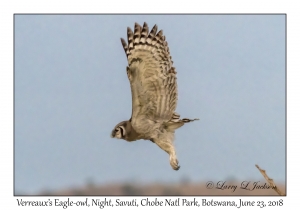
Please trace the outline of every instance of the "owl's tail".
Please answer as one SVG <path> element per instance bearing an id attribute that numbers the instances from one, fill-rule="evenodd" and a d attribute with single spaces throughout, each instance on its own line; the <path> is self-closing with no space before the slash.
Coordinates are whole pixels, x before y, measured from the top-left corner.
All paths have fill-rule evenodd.
<path id="1" fill-rule="evenodd" d="M 180 116 L 179 114 L 174 112 L 172 117 L 170 121 L 167 124 L 167 126 L 168 130 L 173 131 L 176 129 L 180 128 L 182 126 L 186 123 L 192 122 L 196 120 L 200 120 L 198 118 L 192 119 L 185 118 L 181 119 L 180 120 Z"/>
<path id="2" fill-rule="evenodd" d="M 180 120 L 180 115 L 178 113 L 174 112 L 171 120 L 173 122 L 179 122 L 188 123 L 196 120 L 200 120 L 198 118 L 192 119 L 185 118 L 181 119 Z"/>

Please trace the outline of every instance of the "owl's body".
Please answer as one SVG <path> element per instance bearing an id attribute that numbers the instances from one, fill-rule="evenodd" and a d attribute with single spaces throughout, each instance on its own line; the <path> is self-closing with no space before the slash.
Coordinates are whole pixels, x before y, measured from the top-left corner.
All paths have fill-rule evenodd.
<path id="1" fill-rule="evenodd" d="M 123 38 L 121 39 L 123 47 L 127 56 L 128 61 L 127 74 L 130 82 L 132 95 L 132 115 L 130 120 L 119 123 L 112 132 L 111 136 L 129 141 L 133 141 L 141 139 L 150 140 L 156 144 L 170 155 L 170 164 L 174 170 L 178 170 L 179 167 L 173 142 L 175 129 L 179 128 L 186 123 L 197 119 L 179 119 L 180 116 L 175 112 L 178 96 L 177 92 L 176 71 L 172 64 L 173 62 L 170 55 L 168 46 L 162 33 L 162 30 L 157 33 L 157 25 L 154 26 L 149 34 L 146 22 L 142 27 L 136 23 L 134 33 L 128 26 L 127 30 L 128 40 L 128 46 Z"/>

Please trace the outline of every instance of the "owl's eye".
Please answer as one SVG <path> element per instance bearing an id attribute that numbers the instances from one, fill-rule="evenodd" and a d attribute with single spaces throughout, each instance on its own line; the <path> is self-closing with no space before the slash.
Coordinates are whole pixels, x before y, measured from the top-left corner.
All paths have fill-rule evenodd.
<path id="1" fill-rule="evenodd" d="M 115 132 L 119 131 L 119 128 L 117 128 L 116 127 Z"/>

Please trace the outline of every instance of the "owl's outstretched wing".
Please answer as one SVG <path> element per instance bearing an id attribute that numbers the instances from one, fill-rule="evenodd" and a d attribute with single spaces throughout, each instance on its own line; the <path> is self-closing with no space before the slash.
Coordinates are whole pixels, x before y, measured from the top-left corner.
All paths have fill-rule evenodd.
<path id="1" fill-rule="evenodd" d="M 162 123 L 171 119 L 176 108 L 177 102 L 177 91 L 176 72 L 169 52 L 169 48 L 161 29 L 157 34 L 157 27 L 155 24 L 150 33 L 148 33 L 148 27 L 145 22 L 142 28 L 139 24 L 135 23 L 134 33 L 128 26 L 127 30 L 128 40 L 128 46 L 125 40 L 120 38 L 128 60 L 127 74 L 130 82 L 132 94 L 132 114 L 131 121 L 134 123 L 140 120 L 148 120 Z"/>

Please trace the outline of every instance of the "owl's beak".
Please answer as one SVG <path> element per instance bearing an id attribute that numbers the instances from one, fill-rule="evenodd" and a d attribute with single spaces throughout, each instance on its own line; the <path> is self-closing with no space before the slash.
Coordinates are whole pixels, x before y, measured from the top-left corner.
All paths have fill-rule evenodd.
<path id="1" fill-rule="evenodd" d="M 115 138 L 115 132 L 113 130 L 110 136 L 111 138 Z"/>

